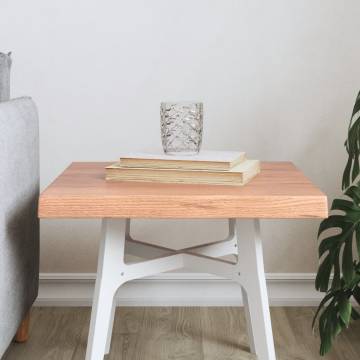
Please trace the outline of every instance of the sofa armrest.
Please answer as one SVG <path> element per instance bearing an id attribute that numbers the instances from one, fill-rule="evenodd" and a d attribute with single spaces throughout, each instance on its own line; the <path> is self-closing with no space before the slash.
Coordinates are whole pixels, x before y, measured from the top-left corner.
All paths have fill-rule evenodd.
<path id="1" fill-rule="evenodd" d="M 35 104 L 30 98 L 24 97 L 0 103 L 0 285 L 0 358 L 12 340 L 20 324 L 37 296 L 38 290 L 39 262 L 39 223 L 37 215 L 37 208 L 39 189 L 39 133 L 38 116 Z"/>

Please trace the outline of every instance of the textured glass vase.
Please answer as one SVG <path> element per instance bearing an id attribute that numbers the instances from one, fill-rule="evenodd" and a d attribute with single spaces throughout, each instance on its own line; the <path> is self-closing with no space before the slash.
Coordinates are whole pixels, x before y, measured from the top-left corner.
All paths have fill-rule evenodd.
<path id="1" fill-rule="evenodd" d="M 203 124 L 203 104 L 194 102 L 166 102 L 161 104 L 161 131 L 162 145 L 165 153 L 169 154 L 190 155 L 197 154 L 200 150 L 202 140 Z"/>

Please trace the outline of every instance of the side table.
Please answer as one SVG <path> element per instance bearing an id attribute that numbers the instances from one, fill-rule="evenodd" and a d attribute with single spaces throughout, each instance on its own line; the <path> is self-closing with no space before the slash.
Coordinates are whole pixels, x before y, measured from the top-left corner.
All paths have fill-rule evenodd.
<path id="1" fill-rule="evenodd" d="M 328 214 L 327 197 L 305 177 L 291 162 L 263 162 L 261 173 L 247 185 L 243 187 L 227 186 L 208 186 L 117 182 L 111 183 L 104 181 L 104 169 L 109 163 L 73 163 L 40 195 L 39 206 L 39 218 L 102 218 L 102 235 L 99 252 L 97 274 L 86 356 L 86 360 L 100 360 L 109 352 L 115 311 L 115 294 L 121 285 L 131 280 L 186 267 L 187 271 L 216 274 L 239 283 L 242 294 L 246 317 L 251 352 L 257 355 L 258 360 L 276 360 L 275 354 L 264 269 L 259 219 L 325 218 Z M 217 242 L 180 250 L 174 250 L 149 244 L 133 239 L 130 235 L 130 222 L 132 218 L 195 219 L 223 218 L 228 219 L 229 233 L 227 238 Z M 125 252 L 145 258 L 141 263 L 125 263 Z M 233 255 L 234 261 L 218 259 L 226 255 Z"/>

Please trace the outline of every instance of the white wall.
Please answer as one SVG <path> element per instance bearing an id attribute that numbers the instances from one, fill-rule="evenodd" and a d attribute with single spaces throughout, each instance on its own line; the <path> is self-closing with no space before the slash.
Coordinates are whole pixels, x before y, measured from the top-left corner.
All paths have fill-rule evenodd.
<path id="1" fill-rule="evenodd" d="M 203 101 L 205 110 L 204 148 L 243 150 L 251 157 L 263 160 L 292 160 L 331 197 L 339 193 L 340 179 L 345 157 L 343 143 L 353 102 L 359 86 L 360 64 L 360 48 L 357 43 L 360 11 L 360 1 L 310 0 L 295 1 L 281 0 L 192 0 L 76 0 L 49 1 L 45 0 L 0 0 L 0 51 L 13 51 L 12 96 L 32 95 L 39 107 L 41 134 L 41 182 L 43 188 L 72 160 L 115 160 L 122 151 L 159 147 L 159 103 L 166 99 L 197 99 Z M 94 272 L 100 225 L 97 221 L 42 221 L 41 266 L 42 272 Z M 316 232 L 319 221 L 264 221 L 263 226 L 267 272 L 314 272 L 316 268 Z M 191 243 L 191 236 L 199 237 L 204 241 L 224 235 L 225 223 L 181 222 L 168 223 L 137 221 L 134 229 L 135 235 L 182 247 L 184 243 Z"/>

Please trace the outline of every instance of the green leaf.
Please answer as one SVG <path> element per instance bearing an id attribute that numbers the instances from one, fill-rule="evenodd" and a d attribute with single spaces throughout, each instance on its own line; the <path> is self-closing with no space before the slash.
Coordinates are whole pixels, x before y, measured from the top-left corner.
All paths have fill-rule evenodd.
<path id="1" fill-rule="evenodd" d="M 342 269 L 345 282 L 348 284 L 353 280 L 354 273 L 354 269 L 352 251 L 352 237 L 349 237 L 346 242 L 345 245 L 343 255 Z"/>
<path id="2" fill-rule="evenodd" d="M 352 177 L 352 181 L 353 183 L 359 174 L 359 161 L 358 156 L 359 158 L 359 154 L 356 150 L 355 155 L 355 157 L 353 162 Z"/>
<path id="3" fill-rule="evenodd" d="M 340 248 L 339 247 L 335 253 L 334 260 L 334 272 L 333 279 L 331 285 L 331 289 L 333 290 L 337 290 L 341 288 L 341 275 L 339 259 Z"/>
<path id="4" fill-rule="evenodd" d="M 329 317 L 330 323 L 330 328 L 331 336 L 334 338 L 339 334 L 344 327 L 343 323 L 339 317 L 338 319 L 338 307 L 335 307 L 333 311 L 331 313 Z"/>
<path id="5" fill-rule="evenodd" d="M 354 205 L 353 201 L 341 199 L 334 199 L 333 204 L 332 202 L 331 210 L 339 210 L 347 212 L 348 211 L 354 210 Z"/>
<path id="6" fill-rule="evenodd" d="M 341 246 L 345 241 L 352 233 L 351 225 L 350 227 L 349 225 L 345 232 L 344 231 L 341 233 L 337 235 L 331 236 L 322 240 L 321 244 L 319 246 L 319 257 L 321 257 L 326 251 L 331 250 L 336 251 L 336 249 L 341 247 Z"/>
<path id="7" fill-rule="evenodd" d="M 329 286 L 329 280 L 331 271 L 333 264 L 333 260 L 331 255 L 330 254 L 325 257 L 325 258 L 321 264 L 318 271 L 315 282 L 316 289 L 325 292 L 328 290 Z"/>
<path id="8" fill-rule="evenodd" d="M 333 228 L 339 228 L 343 229 L 343 228 L 345 225 L 344 216 L 342 215 L 332 215 L 322 221 L 319 227 L 318 234 L 318 238 L 322 232 L 328 229 Z"/>
<path id="9" fill-rule="evenodd" d="M 354 115 L 360 110 L 360 90 L 357 96 L 353 109 L 351 119 L 353 119 Z"/>
<path id="10" fill-rule="evenodd" d="M 360 189 L 357 184 L 357 186 L 352 186 L 347 189 L 344 194 L 349 197 L 352 198 L 355 203 L 358 204 L 360 203 Z"/>
<path id="11" fill-rule="evenodd" d="M 347 150 L 349 157 L 351 157 L 353 161 L 354 160 L 356 153 L 358 149 L 358 134 L 360 122 L 358 117 L 353 117 L 351 120 L 353 123 L 348 133 L 347 146 Z"/>
<path id="12" fill-rule="evenodd" d="M 330 319 L 333 311 L 334 311 L 333 307 L 329 306 L 322 314 L 320 317 L 319 322 L 319 331 L 321 340 L 320 353 L 321 356 L 325 355 L 331 348 L 333 336 L 333 333 L 331 324 Z"/>
<path id="13" fill-rule="evenodd" d="M 339 321 L 336 325 L 335 332 L 335 336 L 338 336 L 341 332 L 343 330 L 343 326 L 342 325 Z"/>
<path id="14" fill-rule="evenodd" d="M 328 301 L 332 298 L 336 296 L 336 293 L 332 292 L 331 292 L 326 295 L 325 296 L 320 303 L 316 312 L 314 316 L 312 324 L 312 328 L 314 328 L 315 324 L 315 322 L 320 311 Z"/>
<path id="15" fill-rule="evenodd" d="M 348 160 L 345 167 L 343 174 L 342 183 L 342 189 L 346 189 L 350 184 L 350 177 L 352 162 L 352 158 L 349 156 Z"/>
<path id="16" fill-rule="evenodd" d="M 345 167 L 343 174 L 342 184 L 342 188 L 345 189 L 350 185 L 350 175 L 353 182 L 359 174 L 359 155 L 360 151 L 359 144 L 359 133 L 360 123 L 358 115 L 360 108 L 360 101 L 359 92 L 354 105 L 351 118 L 349 124 L 348 133 L 348 137 L 345 142 L 345 146 L 348 154 L 348 160 Z"/>
<path id="17" fill-rule="evenodd" d="M 356 286 L 353 291 L 353 295 L 358 304 L 360 305 L 360 287 L 358 286 Z"/>
<path id="18" fill-rule="evenodd" d="M 356 229 L 356 240 L 357 250 L 358 256 L 360 259 L 360 225 L 358 225 Z"/>
<path id="19" fill-rule="evenodd" d="M 354 288 L 360 281 L 360 273 L 357 272 L 356 267 L 359 265 L 354 262 L 353 264 L 354 274 L 353 279 L 350 283 L 346 284 L 346 288 L 350 290 Z M 344 283 L 345 285 L 345 282 Z"/>
<path id="20" fill-rule="evenodd" d="M 330 350 L 332 345 L 332 341 L 331 337 L 327 337 L 321 342 L 320 351 L 320 355 L 323 356 L 327 354 Z"/>
<path id="21" fill-rule="evenodd" d="M 339 316 L 347 328 L 350 322 L 352 309 L 351 303 L 347 297 L 344 296 L 340 299 L 339 304 Z"/>

